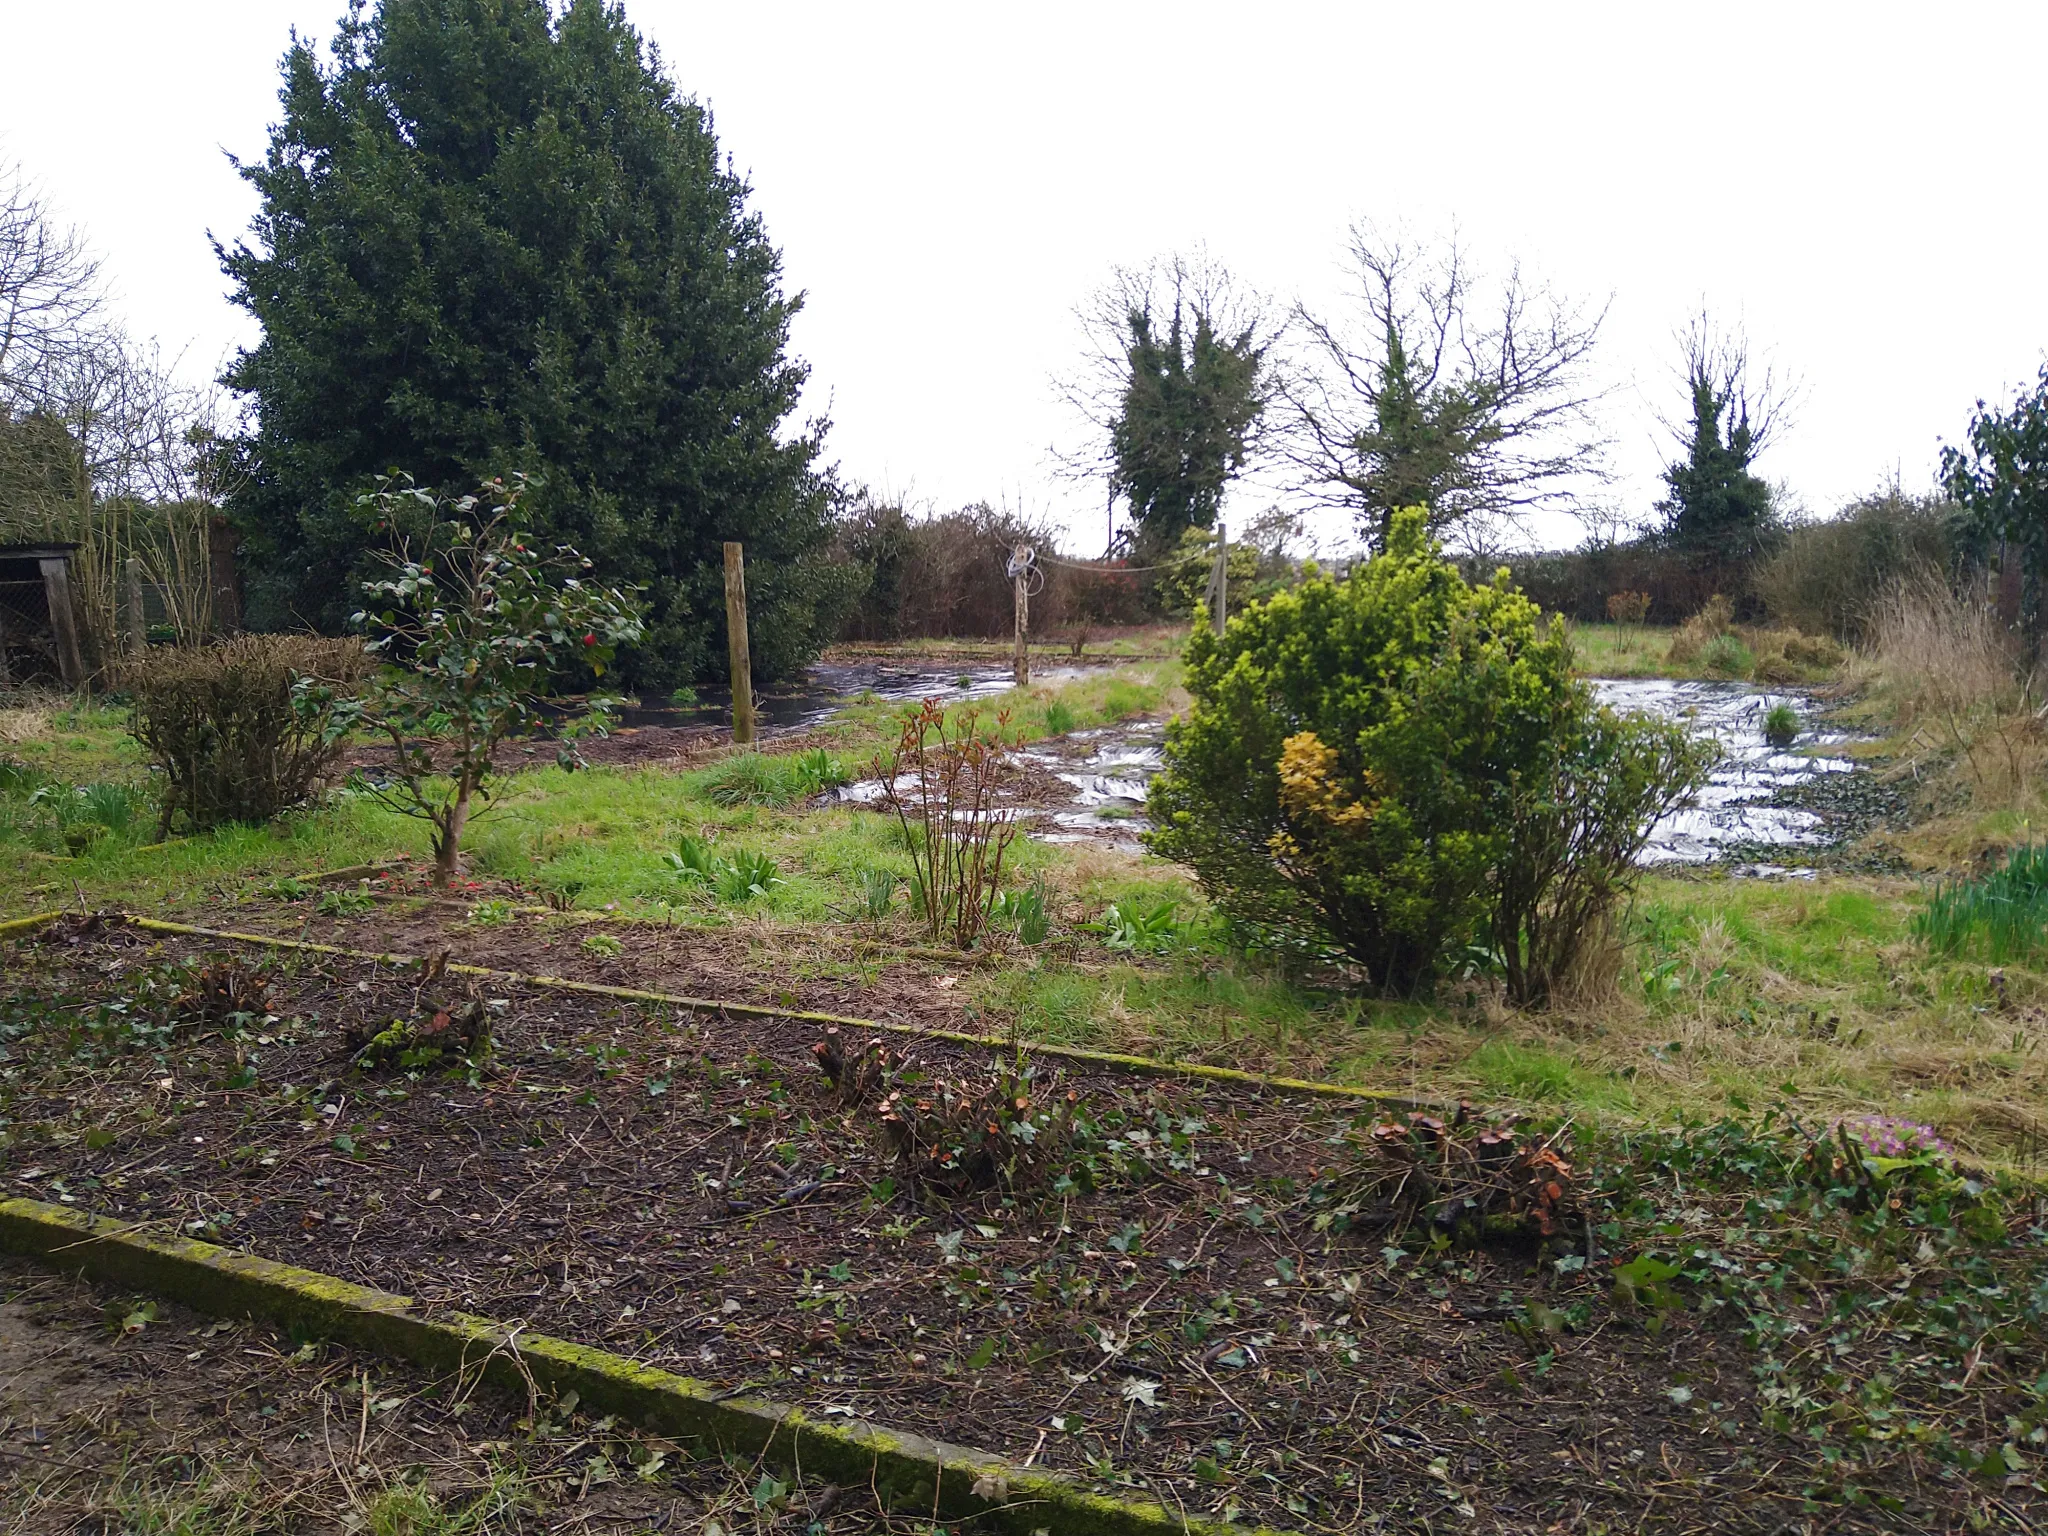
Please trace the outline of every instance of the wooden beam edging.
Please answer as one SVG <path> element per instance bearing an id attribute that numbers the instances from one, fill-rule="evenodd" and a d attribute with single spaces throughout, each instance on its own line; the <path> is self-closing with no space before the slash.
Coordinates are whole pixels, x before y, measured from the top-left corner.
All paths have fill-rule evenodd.
<path id="1" fill-rule="evenodd" d="M 1003 1037 L 896 1022 L 689 996 L 451 962 L 448 972 L 722 1016 L 753 1017 L 850 1028 L 985 1048 L 1008 1049 L 1015 1042 Z M 1261 1074 L 1242 1070 L 1029 1041 L 1020 1044 L 1033 1055 L 1139 1076 L 1210 1082 L 1265 1091 L 1355 1102 L 1363 1107 L 1407 1110 L 1425 1107 L 1420 1101 L 1387 1095 L 1358 1086 Z M 170 935 L 207 938 L 396 966 L 415 965 L 420 957 L 358 950 L 340 946 L 129 915 L 124 919 L 136 928 Z M 65 915 L 54 911 L 0 923 L 0 938 L 20 937 Z"/>
<path id="2" fill-rule="evenodd" d="M 865 1030 L 986 1048 L 1008 1049 L 1016 1042 L 1033 1055 L 1140 1076 L 1211 1082 L 1272 1092 L 1353 1101 L 1363 1106 L 1403 1110 L 1422 1107 L 1418 1101 L 1388 1096 L 1358 1086 L 1267 1075 L 1241 1070 L 1036 1042 L 896 1022 L 681 995 L 451 962 L 445 969 L 450 973 L 515 982 L 539 987 L 673 1007 L 706 1014 L 771 1019 Z M 165 934 L 210 938 L 398 966 L 418 964 L 420 957 L 362 951 L 317 942 L 211 928 L 131 915 L 126 920 L 135 927 Z M 26 921 L 49 921 L 55 914 Z"/>
<path id="3" fill-rule="evenodd" d="M 259 1319 L 450 1374 L 475 1371 L 492 1387 L 522 1397 L 537 1389 L 559 1396 L 573 1390 L 587 1411 L 616 1414 L 650 1432 L 683 1443 L 695 1456 L 741 1455 L 844 1487 L 872 1486 L 887 1507 L 943 1518 L 966 1519 L 1011 1536 L 1225 1536 L 1223 1525 L 1186 1519 L 1149 1500 L 1100 1496 L 1067 1477 L 1023 1467 L 995 1456 L 860 1421 L 829 1422 L 792 1406 L 747 1396 L 724 1396 L 710 1384 L 639 1364 L 629 1358 L 462 1313 L 425 1317 L 410 1299 L 201 1241 L 145 1234 L 131 1225 L 60 1205 L 19 1198 L 0 1201 L 0 1251 L 176 1301 L 213 1317 Z M 1274 1531 L 1232 1525 L 1228 1536 L 1281 1536 Z"/>
<path id="4" fill-rule="evenodd" d="M 0 938 L 18 937 L 31 933 L 65 915 L 60 911 L 49 911 L 8 920 L 0 920 Z"/>

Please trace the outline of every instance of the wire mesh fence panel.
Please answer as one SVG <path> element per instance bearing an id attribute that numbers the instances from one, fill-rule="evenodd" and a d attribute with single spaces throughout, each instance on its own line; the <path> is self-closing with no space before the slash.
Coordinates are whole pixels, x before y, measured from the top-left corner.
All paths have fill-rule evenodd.
<path id="1" fill-rule="evenodd" d="M 44 582 L 39 578 L 31 580 L 0 580 L 0 686 L 57 686 L 62 682 L 55 639 L 50 626 Z"/>

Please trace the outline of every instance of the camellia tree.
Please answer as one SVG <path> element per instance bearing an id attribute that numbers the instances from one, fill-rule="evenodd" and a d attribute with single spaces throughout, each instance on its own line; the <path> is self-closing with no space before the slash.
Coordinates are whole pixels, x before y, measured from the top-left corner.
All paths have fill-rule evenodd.
<path id="1" fill-rule="evenodd" d="M 391 740 L 399 769 L 393 783 L 370 790 L 384 805 L 433 826 L 434 884 L 446 889 L 457 871 L 461 840 L 469 821 L 491 798 L 496 753 L 507 737 L 537 724 L 549 681 L 580 668 L 601 679 L 621 646 L 639 641 L 644 628 L 628 593 L 588 582 L 590 563 L 569 546 L 546 545 L 532 537 L 521 504 L 528 489 L 523 477 L 486 481 L 476 494 L 443 499 L 399 476 L 386 478 L 358 503 L 393 541 L 386 576 L 363 584 L 371 605 L 353 616 L 386 664 L 356 699 L 334 701 L 305 694 L 305 706 L 329 705 L 331 733 L 366 728 Z M 575 737 L 604 727 L 612 700 L 593 697 L 581 713 L 550 720 L 563 766 L 575 766 Z"/>

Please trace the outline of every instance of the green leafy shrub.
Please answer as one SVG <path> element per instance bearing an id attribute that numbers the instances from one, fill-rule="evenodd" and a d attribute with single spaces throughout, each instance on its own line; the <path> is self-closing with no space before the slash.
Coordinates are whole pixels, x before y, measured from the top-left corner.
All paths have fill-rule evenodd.
<path id="1" fill-rule="evenodd" d="M 1218 537 L 1212 529 L 1189 527 L 1182 530 L 1177 548 L 1167 557 L 1166 568 L 1155 579 L 1153 601 L 1158 612 L 1172 619 L 1185 620 L 1194 610 L 1208 606 Z M 1257 594 L 1261 555 L 1255 546 L 1240 541 L 1231 545 L 1227 556 L 1226 597 L 1230 614 L 1241 612 Z"/>
<path id="2" fill-rule="evenodd" d="M 1381 988 L 1401 993 L 1426 982 L 1482 923 L 1488 875 L 1502 852 L 1501 813 L 1520 765 L 1535 760 L 1576 701 L 1561 623 L 1542 629 L 1535 605 L 1504 583 L 1470 586 L 1427 540 L 1420 508 L 1395 516 L 1386 551 L 1340 582 L 1316 577 L 1233 620 L 1220 636 L 1198 625 L 1187 650 L 1188 713 L 1168 727 L 1164 768 L 1150 791 L 1151 849 L 1191 867 L 1219 910 L 1240 925 L 1350 955 Z"/>
<path id="3" fill-rule="evenodd" d="M 1151 789 L 1152 849 L 1189 866 L 1233 927 L 1294 947 L 1347 953 L 1382 989 L 1405 993 L 1426 984 L 1464 947 L 1490 931 L 1519 1000 L 1538 1001 L 1598 928 L 1656 811 L 1690 787 L 1700 763 L 1677 730 L 1621 721 L 1594 708 L 1588 689 L 1573 680 L 1561 621 L 1541 625 L 1537 607 L 1504 579 L 1471 586 L 1425 539 L 1423 512 L 1412 508 L 1395 516 L 1386 551 L 1340 582 L 1316 578 L 1249 611 L 1217 637 L 1199 626 L 1188 647 L 1189 712 L 1167 729 L 1166 767 Z"/>
<path id="4" fill-rule="evenodd" d="M 1981 877 L 1942 883 L 1912 923 L 1912 932 L 1930 949 L 1944 956 L 1973 951 L 1995 964 L 2032 957 L 2048 949 L 2048 844 L 2029 844 L 2014 848 L 2004 865 Z"/>
<path id="5" fill-rule="evenodd" d="M 396 780 L 368 791 L 389 810 L 427 822 L 432 829 L 433 885 L 446 890 L 457 869 L 462 838 L 471 817 L 489 806 L 497 776 L 496 753 L 507 737 L 542 723 L 541 702 L 556 673 L 575 666 L 600 679 L 620 648 L 642 639 L 643 625 L 626 593 L 588 582 L 591 563 L 568 546 L 545 547 L 530 528 L 525 477 L 487 481 L 472 495 L 441 499 L 401 476 L 386 478 L 357 504 L 395 543 L 381 558 L 389 574 L 362 586 L 369 603 L 353 620 L 378 635 L 367 647 L 387 661 L 359 698 L 336 703 L 323 691 L 301 690 L 305 699 L 319 697 L 332 712 L 327 741 L 358 725 L 390 740 L 396 759 Z M 547 721 L 558 738 L 557 761 L 576 767 L 573 739 L 582 732 L 602 729 L 614 700 L 594 697 L 582 714 Z"/>
<path id="6" fill-rule="evenodd" d="M 306 800 L 346 749 L 341 733 L 330 729 L 336 701 L 354 692 L 370 666 L 360 641 L 297 635 L 246 635 L 206 647 L 150 649 L 120 667 L 119 684 L 133 698 L 132 732 L 164 779 L 158 834 L 166 835 L 179 815 L 196 831 L 230 823 L 262 823 Z"/>

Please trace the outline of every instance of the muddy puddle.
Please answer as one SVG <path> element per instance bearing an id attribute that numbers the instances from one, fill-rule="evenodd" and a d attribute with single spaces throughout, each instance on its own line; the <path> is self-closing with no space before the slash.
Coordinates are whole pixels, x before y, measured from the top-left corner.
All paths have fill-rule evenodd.
<path id="1" fill-rule="evenodd" d="M 1708 782 L 1688 803 L 1655 825 L 1641 861 L 1646 864 L 1724 864 L 1734 876 L 1810 877 L 1802 857 L 1840 838 L 1832 819 L 1813 790 L 1860 773 L 1855 761 L 1833 750 L 1852 739 L 1842 731 L 1808 723 L 1820 712 L 1812 695 L 1799 690 L 1769 689 L 1741 683 L 1658 680 L 1594 680 L 1595 695 L 1615 709 L 1674 720 L 1718 743 L 1722 755 Z M 1135 853 L 1149 824 L 1143 813 L 1148 783 L 1161 768 L 1162 722 L 1142 719 L 1034 743 L 1019 754 L 1031 784 L 1017 800 L 1030 837 L 1053 843 L 1095 842 Z M 1790 748 L 1776 748 L 1764 739 L 1763 718 L 1777 704 L 1789 704 L 1802 720 L 1802 730 Z M 879 798 L 880 786 L 871 782 L 848 787 L 841 798 L 862 803 Z"/>
<path id="2" fill-rule="evenodd" d="M 868 698 L 913 702 L 934 696 L 948 704 L 999 695 L 1012 689 L 1011 663 L 909 665 L 880 662 L 816 663 L 792 686 L 756 695 L 756 718 L 764 732 L 795 731 L 822 724 L 855 702 Z M 622 727 L 729 726 L 731 715 L 730 691 L 706 686 L 683 704 L 651 695 L 630 701 L 617 713 Z M 1106 669 L 1111 663 L 1034 664 L 1032 685 L 1058 686 Z"/>
<path id="3" fill-rule="evenodd" d="M 1839 839 L 1826 813 L 1812 807 L 1817 797 L 1804 791 L 1826 779 L 1858 773 L 1856 761 L 1832 751 L 1852 740 L 1850 734 L 1813 723 L 1820 711 L 1812 695 L 1798 690 L 1770 689 L 1734 682 L 1600 679 L 1593 682 L 1597 696 L 1612 708 L 1677 721 L 1718 743 L 1722 755 L 1707 784 L 1684 806 L 1656 824 L 1640 862 L 1647 864 L 1727 864 L 1730 873 L 1763 876 L 1811 875 L 1813 870 L 1791 867 L 1772 858 L 1771 850 L 1811 850 Z M 1791 707 L 1801 720 L 1801 733 L 1788 749 L 1775 747 L 1763 735 L 1763 717 L 1779 703 Z"/>

